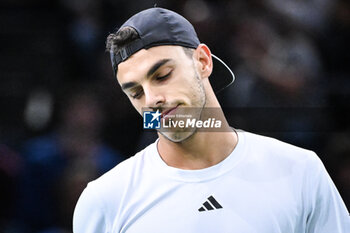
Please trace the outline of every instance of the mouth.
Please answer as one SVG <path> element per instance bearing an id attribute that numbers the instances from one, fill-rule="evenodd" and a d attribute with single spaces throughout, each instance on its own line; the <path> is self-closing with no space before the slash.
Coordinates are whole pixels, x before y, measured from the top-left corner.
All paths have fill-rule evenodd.
<path id="1" fill-rule="evenodd" d="M 176 105 L 178 106 L 169 109 L 163 112 L 162 111 L 161 118 L 166 118 L 174 114 L 179 105 Z"/>

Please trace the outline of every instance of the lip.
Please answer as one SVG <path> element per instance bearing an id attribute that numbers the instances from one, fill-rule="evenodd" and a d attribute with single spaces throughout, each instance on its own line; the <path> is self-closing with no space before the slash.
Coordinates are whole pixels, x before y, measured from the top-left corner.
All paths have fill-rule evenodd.
<path id="1" fill-rule="evenodd" d="M 176 105 L 178 106 L 169 109 L 163 112 L 162 113 L 161 118 L 166 118 L 167 116 L 168 115 L 169 115 L 175 112 L 179 105 Z"/>

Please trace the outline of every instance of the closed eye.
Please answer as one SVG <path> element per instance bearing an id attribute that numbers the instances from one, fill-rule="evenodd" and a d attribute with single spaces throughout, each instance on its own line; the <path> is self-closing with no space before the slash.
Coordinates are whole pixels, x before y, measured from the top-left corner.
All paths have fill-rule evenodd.
<path id="1" fill-rule="evenodd" d="M 137 92 L 131 95 L 130 94 L 131 98 L 136 99 L 140 99 L 142 97 L 143 93 L 143 91 L 141 90 Z"/>
<path id="2" fill-rule="evenodd" d="M 172 69 L 170 72 L 163 76 L 158 76 L 157 75 L 156 80 L 164 80 L 169 77 L 172 73 Z"/>

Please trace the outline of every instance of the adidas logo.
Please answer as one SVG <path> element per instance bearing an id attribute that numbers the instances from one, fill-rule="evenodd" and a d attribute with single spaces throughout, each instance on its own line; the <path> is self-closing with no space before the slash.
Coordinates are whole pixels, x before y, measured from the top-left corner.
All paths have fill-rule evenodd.
<path id="1" fill-rule="evenodd" d="M 208 197 L 206 202 L 204 202 L 202 207 L 198 209 L 199 212 L 208 211 L 216 209 L 220 209 L 223 208 L 216 200 L 213 196 L 209 196 L 211 197 Z"/>

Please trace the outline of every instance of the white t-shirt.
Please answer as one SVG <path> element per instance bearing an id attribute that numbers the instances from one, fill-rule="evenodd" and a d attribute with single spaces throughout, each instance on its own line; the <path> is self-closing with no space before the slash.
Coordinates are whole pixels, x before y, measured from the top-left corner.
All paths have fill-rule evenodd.
<path id="1" fill-rule="evenodd" d="M 157 141 L 127 160 L 123 162 L 96 180 L 89 183 L 81 195 L 76 207 L 73 220 L 74 233 L 180 233 L 309 233 L 350 233 L 350 219 L 349 214 L 336 188 L 320 160 L 314 152 L 299 148 L 274 139 L 246 132 L 238 131 L 238 145 L 227 158 L 218 164 L 208 168 L 197 170 L 183 170 L 168 166 L 161 158 L 157 150 Z"/>

